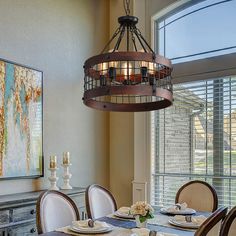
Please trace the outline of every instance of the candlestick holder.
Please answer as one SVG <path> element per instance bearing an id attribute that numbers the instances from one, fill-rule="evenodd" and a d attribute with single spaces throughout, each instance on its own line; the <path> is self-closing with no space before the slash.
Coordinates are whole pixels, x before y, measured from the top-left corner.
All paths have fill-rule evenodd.
<path id="1" fill-rule="evenodd" d="M 58 169 L 59 168 L 48 168 L 48 169 L 51 173 L 51 174 L 48 178 L 50 182 L 50 186 L 49 190 L 59 190 L 59 188 L 57 186 L 58 176 L 57 178 L 56 173 Z"/>
<path id="2" fill-rule="evenodd" d="M 73 165 L 71 164 L 62 164 L 62 166 L 64 169 L 64 173 L 62 177 L 63 177 L 64 183 L 62 187 L 60 188 L 65 190 L 72 189 L 72 187 L 69 182 L 70 182 L 70 180 L 72 176 L 72 175 L 69 171 L 69 166 Z"/>

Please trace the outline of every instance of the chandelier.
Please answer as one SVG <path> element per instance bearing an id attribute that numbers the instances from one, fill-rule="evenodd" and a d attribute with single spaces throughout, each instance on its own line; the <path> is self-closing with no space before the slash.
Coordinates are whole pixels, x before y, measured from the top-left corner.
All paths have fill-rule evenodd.
<path id="1" fill-rule="evenodd" d="M 138 18 L 130 15 L 130 1 L 124 0 L 124 7 L 126 15 L 118 18 L 119 26 L 101 53 L 86 60 L 84 64 L 84 90 L 83 103 L 89 107 L 105 111 L 113 111 L 132 112 L 157 110 L 165 108 L 172 105 L 173 100 L 171 71 L 172 73 L 172 65 L 170 60 L 155 53 L 142 35 L 140 31 L 136 26 L 138 22 Z M 125 51 L 120 49 L 120 45 L 125 46 Z M 114 45 L 111 50 L 111 45 Z"/>

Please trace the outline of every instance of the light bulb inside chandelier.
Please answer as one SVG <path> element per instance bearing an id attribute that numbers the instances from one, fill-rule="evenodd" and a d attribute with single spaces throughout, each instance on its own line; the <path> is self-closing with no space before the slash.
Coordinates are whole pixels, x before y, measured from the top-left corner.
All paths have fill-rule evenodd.
<path id="1" fill-rule="evenodd" d="M 124 83 L 127 84 L 128 84 L 128 81 L 132 74 L 132 68 L 133 68 L 131 63 L 129 62 L 124 62 L 122 66 L 122 73 L 124 76 Z"/>
<path id="2" fill-rule="evenodd" d="M 119 26 L 110 40 L 100 54 L 92 57 L 85 61 L 84 68 L 85 75 L 84 80 L 84 95 L 83 99 L 85 104 L 90 107 L 107 111 L 148 111 L 162 109 L 172 105 L 173 98 L 172 91 L 172 83 L 171 78 L 172 66 L 170 60 L 159 55 L 156 55 L 144 38 L 139 30 L 136 26 L 138 22 L 138 17 L 127 15 L 118 18 Z M 120 50 L 120 43 L 126 39 L 126 50 Z M 124 5 L 126 13 L 130 13 L 128 1 L 126 0 Z M 109 47 L 114 48 L 109 50 Z"/>

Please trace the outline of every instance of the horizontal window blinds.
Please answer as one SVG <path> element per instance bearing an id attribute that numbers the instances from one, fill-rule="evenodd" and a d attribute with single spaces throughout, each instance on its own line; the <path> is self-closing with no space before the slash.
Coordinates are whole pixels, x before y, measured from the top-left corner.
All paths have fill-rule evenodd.
<path id="1" fill-rule="evenodd" d="M 197 179 L 206 181 L 214 186 L 218 194 L 220 205 L 232 206 L 236 204 L 236 77 L 223 78 L 179 84 L 174 85 L 174 105 L 169 108 L 153 112 L 152 117 L 152 184 L 151 197 L 153 205 L 158 206 L 173 204 L 177 190 L 186 182 Z"/>

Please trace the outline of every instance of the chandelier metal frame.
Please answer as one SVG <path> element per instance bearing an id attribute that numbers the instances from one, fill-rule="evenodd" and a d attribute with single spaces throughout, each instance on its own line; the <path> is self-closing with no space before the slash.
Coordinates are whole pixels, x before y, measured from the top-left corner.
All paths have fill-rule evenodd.
<path id="1" fill-rule="evenodd" d="M 124 6 L 126 15 L 118 18 L 119 26 L 100 54 L 92 57 L 86 60 L 84 66 L 84 94 L 83 98 L 84 104 L 92 108 L 107 111 L 122 111 L 126 112 L 147 111 L 162 109 L 172 105 L 173 100 L 171 72 L 173 68 L 170 60 L 160 55 L 156 55 L 143 36 L 140 31 L 136 26 L 138 22 L 138 18 L 134 16 L 130 16 L 130 1 L 124 0 Z M 120 46 L 126 36 L 126 51 L 119 51 Z M 112 50 L 108 51 L 115 39 L 117 40 Z"/>

